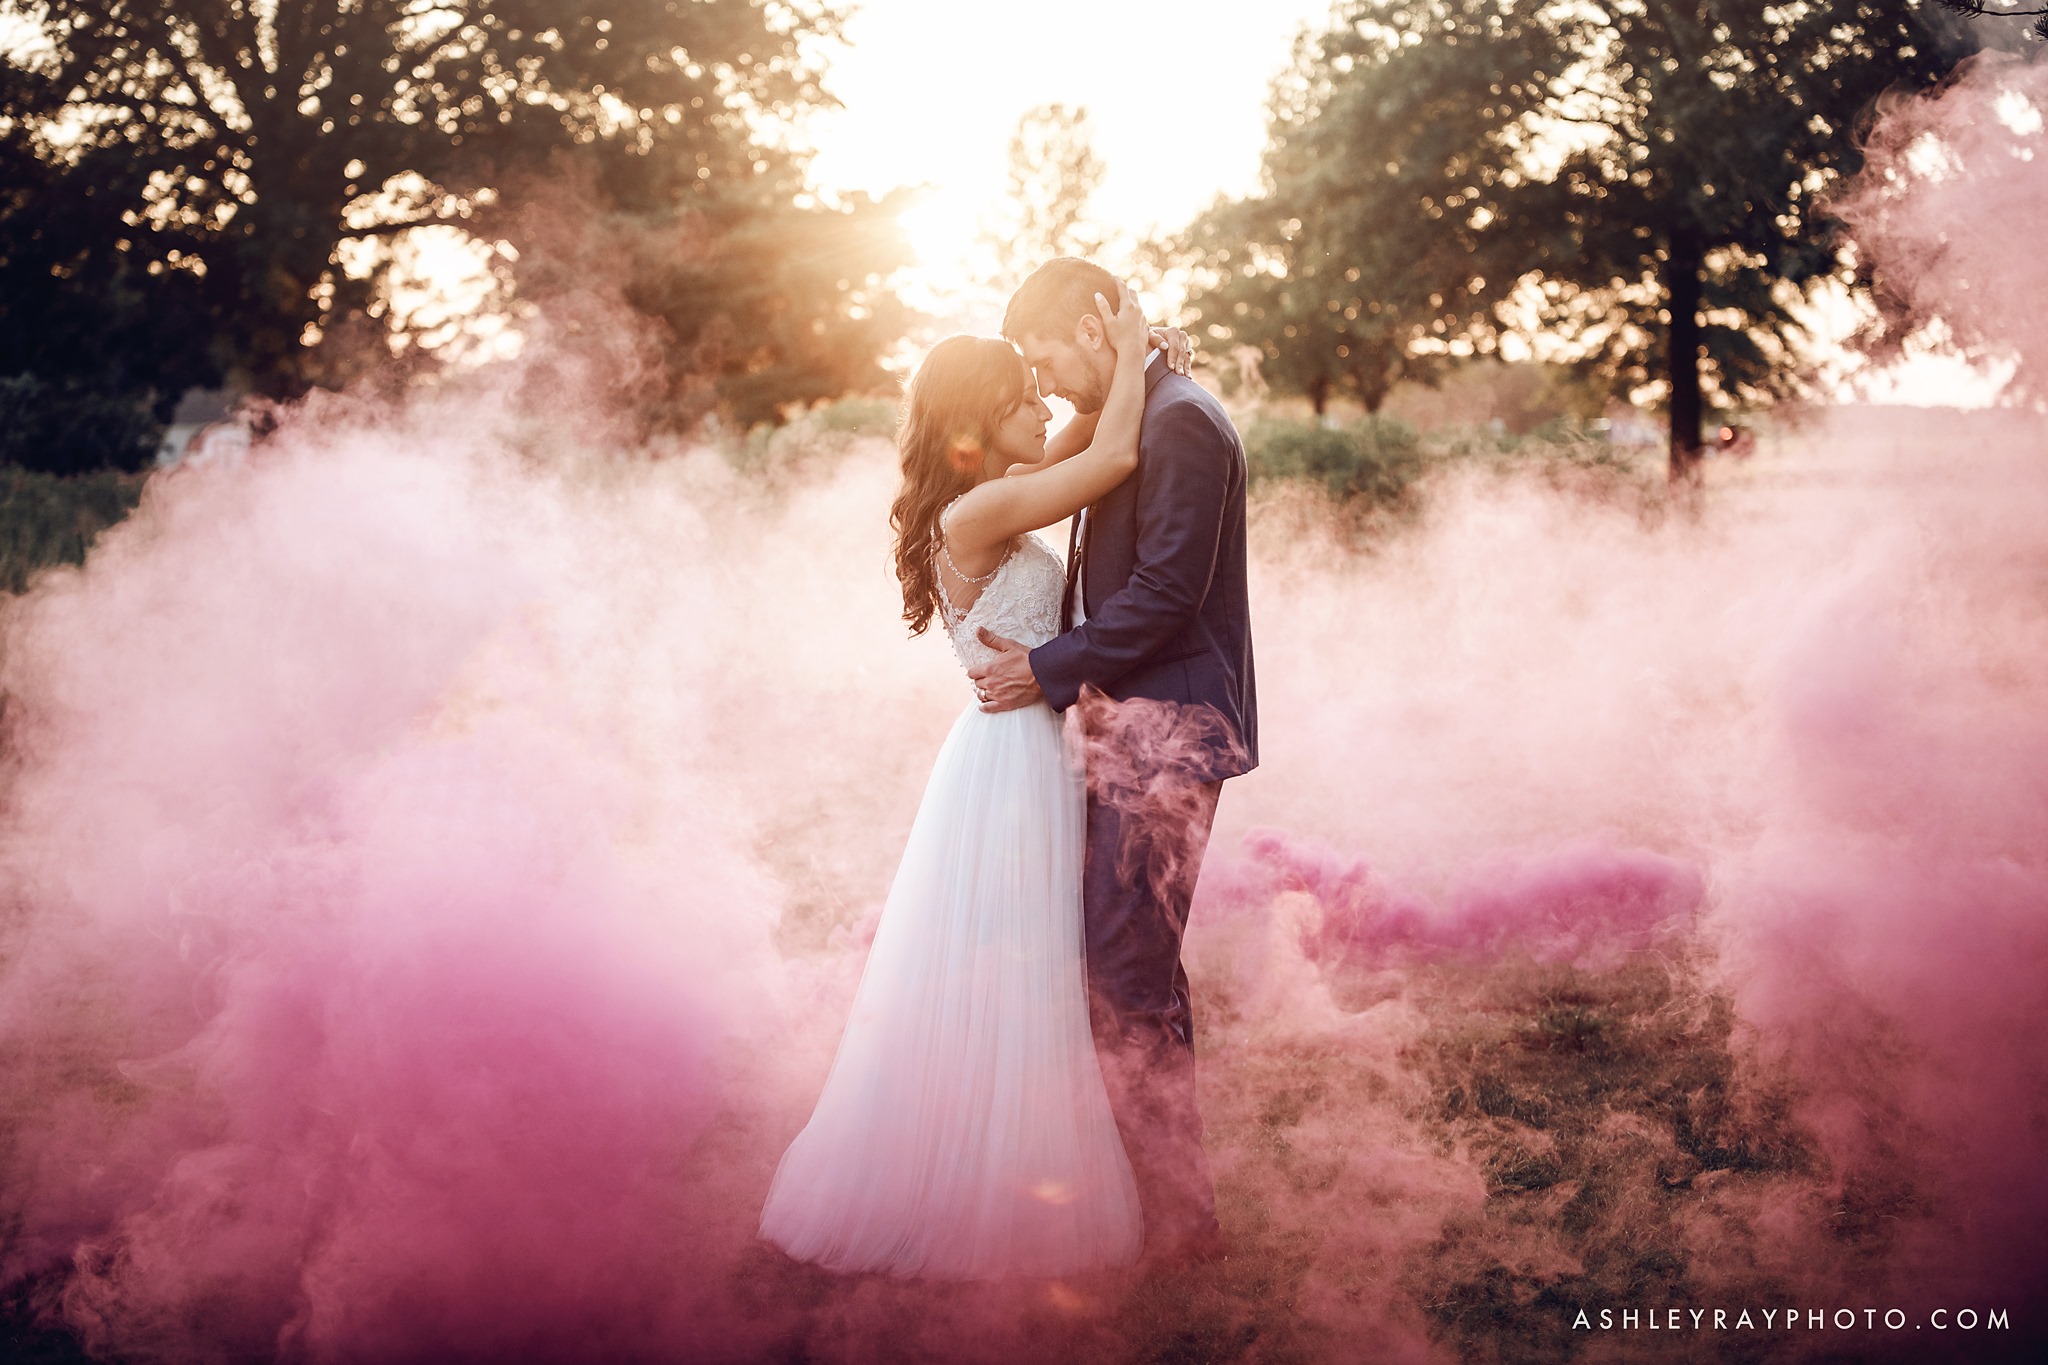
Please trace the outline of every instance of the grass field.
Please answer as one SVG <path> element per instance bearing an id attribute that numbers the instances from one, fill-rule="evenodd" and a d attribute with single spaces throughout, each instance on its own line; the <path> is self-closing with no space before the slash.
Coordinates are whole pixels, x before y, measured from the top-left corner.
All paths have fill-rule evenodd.
<path id="1" fill-rule="evenodd" d="M 1648 954 L 1602 973 L 1521 958 L 1411 971 L 1400 994 L 1357 1016 L 1378 1045 L 1354 1037 L 1241 1035 L 1228 1003 L 1197 979 L 1197 999 L 1214 999 L 1201 1083 L 1221 1216 L 1233 1249 L 1226 1261 L 1193 1269 L 1127 1272 L 1010 1291 L 837 1280 L 762 1249 L 745 1260 L 736 1288 L 780 1325 L 768 1358 L 786 1361 L 901 1358 L 1172 1362 L 1384 1360 L 1525 1361 L 1731 1361 L 1924 1358 L 1769 1331 L 1648 1334 L 1573 1327 L 1582 1308 L 1596 1324 L 1602 1310 L 1806 1306 L 1816 1285 L 1884 1255 L 1889 1227 L 1914 1209 L 1909 1187 L 1857 1185 L 1838 1197 L 1789 1113 L 1786 1094 L 1740 1074 L 1727 1004 L 1703 990 L 1684 955 Z M 1802 1260 L 1787 1260 L 1774 1209 L 1812 1217 L 1827 1237 Z M 979 1336 L 989 1354 L 952 1349 Z"/>
<path id="2" fill-rule="evenodd" d="M 14 465 L 0 465 L 0 588 L 19 593 L 38 569 L 57 563 L 81 564 L 98 531 L 124 518 L 137 504 L 147 475 L 108 470 L 86 475 L 63 476 L 29 471 Z"/>

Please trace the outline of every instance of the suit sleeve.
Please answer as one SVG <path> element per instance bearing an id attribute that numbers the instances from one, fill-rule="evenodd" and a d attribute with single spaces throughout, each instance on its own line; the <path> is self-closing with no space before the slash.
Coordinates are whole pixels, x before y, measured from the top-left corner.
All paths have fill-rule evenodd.
<path id="1" fill-rule="evenodd" d="M 1227 497 L 1236 472 L 1234 448 L 1206 412 L 1192 403 L 1176 403 L 1157 413 L 1145 437 L 1136 510 L 1135 568 L 1126 585 L 1102 602 L 1081 625 L 1030 651 L 1030 666 L 1049 704 L 1061 711 L 1074 704 L 1084 683 L 1104 690 L 1159 649 L 1192 619 L 1206 596 L 1216 563 Z"/>

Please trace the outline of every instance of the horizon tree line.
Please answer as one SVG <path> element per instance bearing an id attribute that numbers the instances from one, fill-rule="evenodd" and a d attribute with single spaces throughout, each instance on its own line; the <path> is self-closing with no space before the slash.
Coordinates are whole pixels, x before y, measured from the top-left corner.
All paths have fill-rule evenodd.
<path id="1" fill-rule="evenodd" d="M 17 414 L 0 459 L 57 469 L 146 459 L 145 437 L 187 388 L 230 383 L 282 399 L 432 351 L 388 306 L 399 241 L 427 227 L 477 242 L 503 296 L 548 303 L 603 273 L 613 296 L 661 337 L 662 372 L 640 398 L 649 428 L 683 429 L 712 411 L 742 424 L 775 419 L 783 407 L 886 384 L 885 358 L 914 320 L 887 283 L 909 256 L 889 200 L 813 194 L 779 132 L 829 102 L 820 43 L 840 34 L 830 0 L 594 0 L 572 17 L 542 0 L 49 0 L 36 11 L 37 41 L 0 56 L 0 411 Z M 1775 401 L 1801 388 L 1802 312 L 1823 289 L 1868 294 L 1873 282 L 1828 210 L 1829 194 L 1861 168 L 1860 133 L 1881 93 L 1931 90 L 1985 40 L 1982 18 L 2048 15 L 1965 0 L 1587 0 L 1343 0 L 1274 83 L 1260 191 L 1216 202 L 1155 256 L 1189 277 L 1188 326 L 1212 342 L 1255 350 L 1266 383 L 1323 411 L 1340 398 L 1376 412 L 1394 387 L 1520 338 L 1572 373 L 1667 412 L 1672 474 L 1692 472 L 1710 410 Z M 1103 175 L 1082 110 L 1049 105 L 1026 114 L 1010 149 L 1017 257 L 1087 246 L 1086 202 Z"/>

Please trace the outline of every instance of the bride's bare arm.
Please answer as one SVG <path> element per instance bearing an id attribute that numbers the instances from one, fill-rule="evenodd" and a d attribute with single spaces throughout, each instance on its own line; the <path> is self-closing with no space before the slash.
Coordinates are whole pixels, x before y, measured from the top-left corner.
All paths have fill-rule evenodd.
<path id="1" fill-rule="evenodd" d="M 1101 416 L 1100 410 L 1090 414 L 1077 414 L 1047 440 L 1044 458 L 1039 462 L 1019 471 L 1018 476 L 1039 471 L 1083 452 L 1091 443 Z"/>
<path id="2" fill-rule="evenodd" d="M 1116 358 L 1112 382 L 1089 443 L 1079 454 L 1015 475 L 986 481 L 964 495 L 948 517 L 945 533 L 956 554 L 980 555 L 1021 533 L 1050 525 L 1076 513 L 1122 483 L 1136 469 L 1144 395 L 1145 328 L 1136 298 L 1127 284 L 1120 283 L 1117 311 L 1110 314 L 1108 299 L 1096 296 Z"/>

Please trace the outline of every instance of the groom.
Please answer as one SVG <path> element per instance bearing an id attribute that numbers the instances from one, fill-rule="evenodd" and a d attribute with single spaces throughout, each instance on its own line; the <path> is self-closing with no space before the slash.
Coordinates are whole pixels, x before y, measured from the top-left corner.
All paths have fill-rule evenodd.
<path id="1" fill-rule="evenodd" d="M 1034 649 L 982 632 L 998 657 L 974 673 L 991 712 L 1047 701 L 1060 712 L 1079 705 L 1088 742 L 1090 772 L 1083 895 L 1089 991 L 1097 1041 L 1113 1108 L 1138 1181 L 1149 1259 L 1204 1260 L 1223 1254 L 1194 1087 L 1192 1005 L 1180 951 L 1192 895 L 1223 779 L 1251 770 L 1258 758 L 1246 563 L 1246 463 L 1239 436 L 1220 403 L 1191 378 L 1173 373 L 1157 351 L 1148 356 L 1138 470 L 1073 521 L 1061 635 Z M 1058 395 L 1084 414 L 1101 409 L 1117 360 L 1094 300 L 1117 298 L 1116 278 L 1088 261 L 1059 257 L 1037 270 L 1010 299 L 1002 329 L 1035 372 L 1040 393 Z"/>

